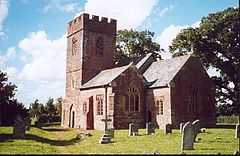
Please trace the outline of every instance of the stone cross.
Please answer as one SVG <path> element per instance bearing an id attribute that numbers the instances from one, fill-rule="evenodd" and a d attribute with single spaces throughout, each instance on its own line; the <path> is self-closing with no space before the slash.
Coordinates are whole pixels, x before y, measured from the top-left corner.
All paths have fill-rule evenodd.
<path id="1" fill-rule="evenodd" d="M 102 144 L 110 143 L 112 138 L 114 137 L 114 129 L 110 129 L 107 127 L 107 123 L 111 121 L 111 119 L 102 119 L 101 121 L 105 122 L 105 124 L 104 133 L 102 137 L 100 138 L 99 143 Z"/>
<path id="2" fill-rule="evenodd" d="M 131 123 L 129 125 L 129 136 L 131 136 L 134 135 L 132 136 L 138 135 L 138 127 L 135 125 L 137 124 Z"/>
<path id="3" fill-rule="evenodd" d="M 171 124 L 166 124 L 165 127 L 164 132 L 165 134 L 169 134 L 170 133 L 171 135 L 172 131 L 172 128 Z"/>
<path id="4" fill-rule="evenodd" d="M 14 125 L 13 136 L 16 138 L 24 138 L 25 134 L 26 126 L 24 121 L 20 115 L 17 115 L 14 121 Z"/>
<path id="5" fill-rule="evenodd" d="M 182 152 L 184 150 L 193 150 L 194 140 L 194 132 L 193 127 L 191 123 L 192 122 L 187 122 L 183 127 L 182 140 L 181 144 L 181 148 Z"/>
<path id="6" fill-rule="evenodd" d="M 196 138 L 201 129 L 200 121 L 199 120 L 195 120 L 192 124 L 194 133 L 194 141 L 196 141 Z"/>
<path id="7" fill-rule="evenodd" d="M 155 132 L 155 127 L 153 123 L 149 122 L 146 124 L 146 133 L 147 135 L 152 134 L 156 133 Z"/>
<path id="8" fill-rule="evenodd" d="M 235 134 L 235 138 L 240 138 L 240 128 L 239 124 L 236 125 Z"/>
<path id="9" fill-rule="evenodd" d="M 109 122 L 111 122 L 111 119 L 102 119 L 101 121 L 105 122 L 105 127 L 104 131 L 106 131 L 108 129 L 107 124 Z"/>

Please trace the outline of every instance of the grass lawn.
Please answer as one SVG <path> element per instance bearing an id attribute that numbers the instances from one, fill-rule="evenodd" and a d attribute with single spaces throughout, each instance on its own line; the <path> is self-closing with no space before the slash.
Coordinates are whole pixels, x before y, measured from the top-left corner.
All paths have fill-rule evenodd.
<path id="1" fill-rule="evenodd" d="M 147 154 L 157 152 L 161 154 L 180 154 L 181 136 L 178 130 L 173 130 L 173 133 L 169 135 L 164 135 L 163 130 L 158 130 L 157 128 L 155 135 L 145 135 L 145 129 L 141 129 L 139 132 L 139 136 L 134 136 L 128 137 L 128 130 L 119 130 L 115 131 L 115 135 L 114 142 L 109 144 L 99 144 L 98 142 L 102 134 L 102 131 L 89 131 L 93 135 L 82 139 L 77 139 L 76 134 L 80 131 L 77 129 L 64 129 L 56 125 L 49 125 L 51 126 L 39 128 L 33 127 L 27 133 L 25 139 L 13 139 L 11 135 L 13 131 L 13 127 L 0 127 L 0 154 L 28 154 L 32 153 L 39 154 L 58 154 L 62 153 L 69 154 L 67 153 L 84 154 L 99 154 L 114 153 L 137 154 Z M 233 154 L 234 150 L 239 149 L 239 139 L 234 138 L 235 129 L 207 129 L 205 133 L 200 133 L 197 138 L 201 138 L 194 146 L 195 150 L 187 150 L 183 153 L 190 154 Z"/>

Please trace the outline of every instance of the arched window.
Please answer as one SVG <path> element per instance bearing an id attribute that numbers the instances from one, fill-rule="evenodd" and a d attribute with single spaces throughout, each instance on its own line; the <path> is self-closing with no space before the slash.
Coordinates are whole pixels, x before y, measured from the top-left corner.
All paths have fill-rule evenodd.
<path id="1" fill-rule="evenodd" d="M 87 102 L 84 102 L 83 105 L 83 113 L 85 114 L 87 111 Z"/>
<path id="2" fill-rule="evenodd" d="M 128 87 L 128 100 L 125 100 L 129 102 L 130 103 L 126 104 L 126 109 L 129 108 L 129 111 L 132 112 L 136 112 L 140 111 L 140 94 L 138 89 L 134 87 L 130 87 L 129 89 Z"/>
<path id="3" fill-rule="evenodd" d="M 159 115 L 163 115 L 164 111 L 164 107 L 163 109 L 164 105 L 163 107 L 164 103 L 164 97 L 162 96 L 159 96 L 155 97 L 155 102 L 156 114 Z"/>
<path id="4" fill-rule="evenodd" d="M 74 37 L 72 39 L 72 55 L 76 55 L 77 51 L 77 44 L 78 40 Z"/>
<path id="5" fill-rule="evenodd" d="M 102 95 L 98 95 L 96 96 L 97 106 L 97 115 L 103 115 L 103 95 L 101 94 Z"/>

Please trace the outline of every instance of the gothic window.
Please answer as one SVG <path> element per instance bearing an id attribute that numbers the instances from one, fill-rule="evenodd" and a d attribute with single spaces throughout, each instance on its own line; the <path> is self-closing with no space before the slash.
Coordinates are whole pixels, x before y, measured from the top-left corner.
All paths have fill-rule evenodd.
<path id="1" fill-rule="evenodd" d="M 83 113 L 86 113 L 87 111 L 87 102 L 84 102 L 83 105 Z"/>
<path id="2" fill-rule="evenodd" d="M 104 47 L 104 42 L 103 37 L 98 37 L 96 41 L 96 55 L 98 56 L 102 56 L 103 55 Z"/>
<path id="3" fill-rule="evenodd" d="M 72 55 L 76 55 L 77 51 L 77 44 L 78 40 L 74 37 L 72 39 Z"/>
<path id="4" fill-rule="evenodd" d="M 97 106 L 97 115 L 103 115 L 103 95 L 101 94 L 102 95 L 98 95 L 96 96 Z"/>
<path id="5" fill-rule="evenodd" d="M 138 90 L 139 89 L 137 89 L 134 87 L 130 87 L 128 90 L 128 97 L 127 95 L 128 99 L 128 104 L 126 105 L 126 109 L 129 109 L 130 112 L 135 112 L 140 111 L 140 94 Z"/>

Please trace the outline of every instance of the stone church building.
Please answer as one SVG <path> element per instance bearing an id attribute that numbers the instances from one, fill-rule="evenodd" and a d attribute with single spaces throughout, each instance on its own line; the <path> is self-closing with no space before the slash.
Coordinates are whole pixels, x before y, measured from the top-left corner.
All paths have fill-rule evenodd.
<path id="1" fill-rule="evenodd" d="M 113 60 L 116 42 L 116 28 L 117 24 L 116 20 L 103 17 L 100 20 L 98 16 L 90 16 L 85 13 L 69 22 L 68 26 L 67 45 L 66 82 L 66 86 L 65 97 L 62 109 L 62 127 L 103 130 L 105 126 L 103 119 L 108 119 L 108 125 L 117 129 L 127 129 L 131 122 L 136 123 L 140 128 L 144 128 L 147 122 L 153 122 L 158 127 L 162 129 L 168 123 L 178 129 L 180 122 L 192 121 L 198 118 L 204 126 L 210 126 L 216 123 L 215 112 L 214 85 L 198 58 L 190 55 L 182 56 L 166 60 L 161 60 L 155 59 L 150 53 L 143 57 L 138 62 L 119 67 L 115 67 Z"/>

